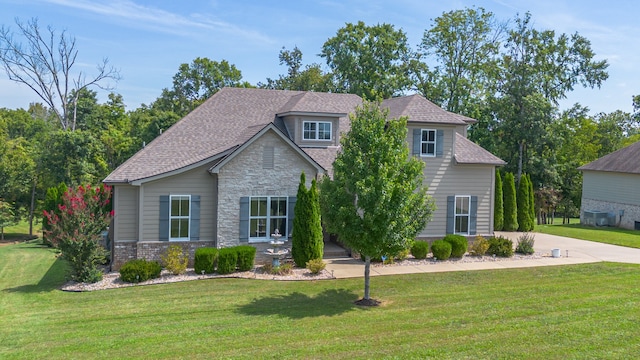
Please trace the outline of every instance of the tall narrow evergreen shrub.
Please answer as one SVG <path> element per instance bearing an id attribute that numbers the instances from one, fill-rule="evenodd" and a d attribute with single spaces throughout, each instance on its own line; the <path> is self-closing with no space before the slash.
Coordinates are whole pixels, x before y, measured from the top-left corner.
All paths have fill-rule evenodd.
<path id="1" fill-rule="evenodd" d="M 309 260 L 322 258 L 323 250 L 323 239 L 320 215 L 319 197 L 315 178 L 312 182 L 311 188 L 307 191 L 305 175 L 303 171 L 300 178 L 300 183 L 298 188 L 296 204 L 294 212 L 292 240 L 292 257 L 297 267 L 304 268 Z"/>
<path id="2" fill-rule="evenodd" d="M 529 201 L 529 187 L 526 174 L 523 174 L 520 178 L 518 185 L 517 198 L 517 208 L 518 230 L 521 231 L 529 231 L 530 210 Z"/>
<path id="3" fill-rule="evenodd" d="M 516 231 L 518 227 L 517 211 L 516 194 L 514 177 L 512 173 L 506 173 L 505 176 L 503 185 L 504 205 L 504 225 L 503 230 L 508 231 Z"/>
<path id="4" fill-rule="evenodd" d="M 527 175 L 528 182 L 529 188 L 530 210 L 531 214 L 530 215 L 530 231 L 534 230 L 537 218 L 536 213 L 535 196 L 533 184 L 531 180 L 531 176 Z"/>
<path id="5" fill-rule="evenodd" d="M 503 230 L 504 224 L 504 210 L 503 206 L 504 202 L 503 197 L 503 186 L 501 176 L 499 170 L 496 169 L 495 180 L 494 205 L 494 230 L 499 231 Z"/>

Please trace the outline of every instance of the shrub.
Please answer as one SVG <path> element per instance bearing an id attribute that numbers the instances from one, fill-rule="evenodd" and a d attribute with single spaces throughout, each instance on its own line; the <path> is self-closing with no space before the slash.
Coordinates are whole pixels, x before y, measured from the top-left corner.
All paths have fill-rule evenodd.
<path id="1" fill-rule="evenodd" d="M 298 189 L 293 221 L 292 244 L 291 254 L 296 266 L 303 268 L 308 260 L 321 258 L 323 254 L 324 244 L 320 212 L 319 197 L 317 186 L 315 179 L 312 182 L 311 186 L 307 191 L 305 174 L 302 171 Z"/>
<path id="2" fill-rule="evenodd" d="M 481 256 L 485 255 L 489 247 L 489 243 L 487 239 L 481 236 L 477 236 L 471 246 L 469 250 L 469 253 L 474 256 Z"/>
<path id="3" fill-rule="evenodd" d="M 109 204 L 111 195 L 111 187 L 104 185 L 95 188 L 88 186 L 80 186 L 76 189 L 68 189 L 61 197 L 62 204 L 58 205 L 58 211 L 43 211 L 49 230 L 45 230 L 46 239 L 61 252 L 62 256 L 70 265 L 73 279 L 80 282 L 95 282 L 102 279 L 102 273 L 97 266 L 106 263 L 107 252 L 100 243 L 102 239 L 102 233 L 107 227 L 113 215 Z"/>
<path id="4" fill-rule="evenodd" d="M 237 246 L 235 248 L 237 252 L 237 266 L 239 271 L 248 271 L 253 269 L 256 252 L 256 248 L 252 246 L 248 245 L 243 245 Z"/>
<path id="5" fill-rule="evenodd" d="M 122 281 L 133 283 L 142 282 L 151 279 L 159 277 L 162 269 L 161 265 L 156 261 L 148 261 L 144 259 L 137 259 L 126 262 L 120 269 L 120 277 Z"/>
<path id="6" fill-rule="evenodd" d="M 504 178 L 503 185 L 503 195 L 504 199 L 503 208 L 503 230 L 508 231 L 515 231 L 518 229 L 517 210 L 516 194 L 515 183 L 514 177 L 512 173 L 506 173 Z"/>
<path id="7" fill-rule="evenodd" d="M 487 253 L 491 255 L 495 255 L 501 257 L 509 257 L 513 256 L 513 243 L 512 241 L 501 236 L 497 237 L 493 237 L 489 239 L 489 247 Z"/>
<path id="8" fill-rule="evenodd" d="M 402 261 L 403 260 L 407 259 L 410 253 L 410 249 L 406 249 L 401 251 L 397 254 L 396 253 L 395 259 Z"/>
<path id="9" fill-rule="evenodd" d="M 428 253 L 429 253 L 429 245 L 427 242 L 423 241 L 415 241 L 413 245 L 410 250 L 411 250 L 411 254 L 417 259 L 424 259 L 426 258 Z"/>
<path id="10" fill-rule="evenodd" d="M 530 255 L 534 253 L 534 235 L 528 233 L 524 233 L 526 234 L 521 235 L 518 239 L 515 251 L 517 253 L 528 255 Z"/>
<path id="11" fill-rule="evenodd" d="M 185 273 L 188 263 L 188 256 L 185 254 L 183 248 L 179 245 L 175 244 L 169 246 L 161 256 L 161 259 L 164 266 L 168 271 L 175 275 L 177 275 Z"/>
<path id="12" fill-rule="evenodd" d="M 443 240 L 447 242 L 451 245 L 451 257 L 456 258 L 461 258 L 467 251 L 468 245 L 468 241 L 464 236 L 455 234 L 447 234 Z"/>
<path id="13" fill-rule="evenodd" d="M 217 273 L 221 274 L 229 274 L 235 272 L 238 259 L 238 254 L 236 248 L 223 248 L 219 250 L 218 257 Z"/>
<path id="14" fill-rule="evenodd" d="M 432 243 L 431 248 L 431 253 L 432 251 L 434 257 L 438 260 L 446 260 L 450 258 L 452 248 L 450 243 L 447 242 L 443 240 L 437 240 Z"/>
<path id="15" fill-rule="evenodd" d="M 280 266 L 273 267 L 272 263 L 268 263 L 262 266 L 262 268 L 264 273 L 268 274 L 277 275 L 288 275 L 292 273 L 293 269 L 293 264 L 291 263 L 281 263 Z"/>
<path id="16" fill-rule="evenodd" d="M 318 274 L 323 270 L 325 269 L 326 265 L 326 263 L 320 258 L 316 259 L 309 260 L 306 264 L 306 268 L 313 274 Z"/>
<path id="17" fill-rule="evenodd" d="M 218 248 L 205 247 L 196 249 L 194 257 L 194 270 L 197 274 L 201 274 L 203 271 L 207 274 L 215 273 L 215 268 L 216 262 L 218 255 Z"/>

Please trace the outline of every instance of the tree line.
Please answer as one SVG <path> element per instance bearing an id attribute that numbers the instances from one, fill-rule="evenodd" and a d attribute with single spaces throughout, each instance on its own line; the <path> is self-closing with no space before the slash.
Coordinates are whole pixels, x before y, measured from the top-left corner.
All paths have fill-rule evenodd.
<path id="1" fill-rule="evenodd" d="M 223 87 L 255 87 L 269 89 L 354 93 L 368 101 L 411 93 L 419 93 L 443 108 L 479 120 L 468 129 L 470 139 L 508 162 L 504 170 L 514 174 L 516 183 L 526 173 L 535 192 L 545 191 L 579 209 L 582 179 L 577 167 L 640 139 L 640 96 L 632 98 L 634 113 L 619 111 L 590 115 L 587 105 L 576 104 L 569 109 L 559 109 L 558 102 L 577 86 L 599 88 L 608 77 L 606 60 L 596 60 L 589 40 L 579 34 L 558 34 L 553 30 L 535 28 L 529 12 L 504 21 L 480 7 L 446 12 L 434 19 L 418 44 L 412 48 L 404 31 L 391 24 L 368 25 L 363 22 L 347 23 L 322 45 L 319 54 L 324 63 L 304 63 L 299 48 L 281 49 L 277 58 L 287 71 L 277 77 L 253 84 L 243 80 L 241 70 L 227 61 L 200 57 L 179 66 L 170 87 L 163 89 L 155 101 L 127 111 L 122 96 L 112 91 L 105 103 L 98 103 L 96 89 L 113 90 L 112 83 L 120 78 L 119 71 L 104 58 L 93 75 L 76 70 L 75 61 L 78 51 L 74 37 L 50 28 L 42 29 L 35 18 L 27 22 L 16 21 L 17 31 L 3 25 L 0 29 L 0 60 L 9 78 L 31 88 L 40 100 L 26 109 L 0 109 L 0 214 L 0 218 L 31 219 L 41 210 L 47 189 L 62 183 L 72 186 L 99 182 L 110 172 L 173 124 Z"/>

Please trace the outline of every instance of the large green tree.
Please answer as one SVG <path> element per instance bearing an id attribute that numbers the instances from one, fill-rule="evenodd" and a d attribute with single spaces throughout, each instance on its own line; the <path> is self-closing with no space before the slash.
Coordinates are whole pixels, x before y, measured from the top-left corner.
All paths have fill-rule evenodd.
<path id="1" fill-rule="evenodd" d="M 509 32 L 505 45 L 506 50 L 498 65 L 496 94 L 498 94 L 495 104 L 495 116 L 500 122 L 500 128 L 505 146 L 503 153 L 498 154 L 509 162 L 508 169 L 516 172 L 516 179 L 519 179 L 524 170 L 533 174 L 533 169 L 523 169 L 527 162 L 527 157 L 534 153 L 541 147 L 539 143 L 546 140 L 547 126 L 552 121 L 553 109 L 562 98 L 578 84 L 588 87 L 599 87 L 608 77 L 606 60 L 596 61 L 589 40 L 577 33 L 570 35 L 562 34 L 557 37 L 553 30 L 538 30 L 533 27 L 530 14 L 526 13 L 523 17 L 516 18 L 515 25 Z M 514 160 L 509 154 L 517 154 Z"/>
<path id="2" fill-rule="evenodd" d="M 327 64 L 332 72 L 335 91 L 356 94 L 368 100 L 384 99 L 400 94 L 409 87 L 408 65 L 411 53 L 406 34 L 401 30 L 396 30 L 394 26 L 386 23 L 370 26 L 361 21 L 356 24 L 348 23 L 337 31 L 336 35 L 326 41 L 323 45 L 320 56 L 326 59 Z"/>
<path id="3" fill-rule="evenodd" d="M 219 90 L 224 87 L 252 87 L 249 83 L 243 81 L 241 71 L 224 59 L 219 62 L 199 57 L 193 60 L 191 64 L 184 63 L 180 65 L 178 71 L 173 77 L 173 87 L 170 89 L 164 88 L 161 95 L 153 104 L 152 107 L 158 110 L 175 112 L 180 118 L 194 109 Z"/>
<path id="4" fill-rule="evenodd" d="M 341 139 L 342 148 L 333 165 L 334 172 L 333 179 L 325 177 L 320 186 L 322 217 L 328 231 L 338 235 L 339 239 L 355 252 L 363 255 L 365 260 L 363 304 L 370 304 L 375 301 L 370 298 L 370 267 L 371 259 L 395 254 L 409 247 L 414 238 L 425 226 L 433 211 L 433 206 L 422 183 L 424 163 L 417 158 L 410 156 L 406 141 L 407 133 L 407 118 L 387 120 L 387 111 L 381 110 L 378 104 L 366 102 L 363 106 L 357 108 L 354 114 L 350 116 L 351 128 Z"/>
<path id="5" fill-rule="evenodd" d="M 449 11 L 433 20 L 433 26 L 424 32 L 419 51 L 421 58 L 432 61 L 435 65 L 433 66 L 435 87 L 430 83 L 422 82 L 417 84 L 417 90 L 424 96 L 435 102 L 440 103 L 442 107 L 449 111 L 469 115 L 472 104 L 484 99 L 492 81 L 496 69 L 499 51 L 500 40 L 504 32 L 504 26 L 496 21 L 494 16 L 491 12 L 487 12 L 482 8 L 467 8 L 463 10 Z"/>

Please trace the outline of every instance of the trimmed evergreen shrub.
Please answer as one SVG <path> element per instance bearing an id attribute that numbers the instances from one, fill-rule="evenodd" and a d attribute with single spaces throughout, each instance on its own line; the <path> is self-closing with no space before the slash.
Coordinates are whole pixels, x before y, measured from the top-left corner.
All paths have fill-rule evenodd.
<path id="1" fill-rule="evenodd" d="M 411 254 L 417 259 L 424 259 L 426 258 L 428 253 L 429 253 L 429 245 L 427 242 L 423 241 L 415 241 L 412 247 L 411 248 Z"/>
<path id="2" fill-rule="evenodd" d="M 215 273 L 215 267 L 218 255 L 218 249 L 210 247 L 204 247 L 196 249 L 194 257 L 194 270 L 196 274 L 202 274 L 202 271 L 207 274 Z"/>
<path id="3" fill-rule="evenodd" d="M 495 181 L 494 204 L 494 230 L 499 231 L 503 230 L 504 224 L 503 186 L 501 176 L 499 170 L 496 169 L 495 174 Z"/>
<path id="4" fill-rule="evenodd" d="M 504 223 L 503 230 L 508 231 L 516 231 L 518 228 L 517 212 L 516 195 L 514 177 L 512 173 L 506 173 L 503 184 L 504 208 Z"/>
<path id="5" fill-rule="evenodd" d="M 162 261 L 166 269 L 172 273 L 172 274 L 177 275 L 185 273 L 188 263 L 188 256 L 184 252 L 182 246 L 175 244 L 168 247 L 168 248 L 161 256 Z"/>
<path id="6" fill-rule="evenodd" d="M 468 241 L 464 236 L 455 234 L 448 234 L 442 239 L 447 242 L 451 245 L 451 252 L 450 257 L 455 258 L 461 258 L 467 251 L 468 245 Z"/>
<path id="7" fill-rule="evenodd" d="M 513 242 L 509 239 L 500 236 L 498 237 L 491 237 L 489 240 L 489 247 L 486 253 L 490 255 L 495 255 L 501 257 L 512 257 L 514 252 L 513 247 Z"/>
<path id="8" fill-rule="evenodd" d="M 469 250 L 469 253 L 474 256 L 481 256 L 485 255 L 489 247 L 489 243 L 487 239 L 479 235 L 477 235 Z"/>
<path id="9" fill-rule="evenodd" d="M 120 277 L 123 282 L 136 283 L 159 277 L 162 269 L 161 265 L 156 261 L 148 261 L 144 259 L 137 259 L 126 262 L 120 269 Z"/>
<path id="10" fill-rule="evenodd" d="M 238 271 L 248 271 L 253 269 L 255 258 L 256 252 L 256 248 L 252 246 L 248 245 L 241 245 L 235 247 L 237 254 L 237 265 Z"/>
<path id="11" fill-rule="evenodd" d="M 515 252 L 526 255 L 530 255 L 534 253 L 534 246 L 535 238 L 533 234 L 525 233 L 518 238 L 516 246 Z"/>
<path id="12" fill-rule="evenodd" d="M 431 248 L 432 256 L 438 260 L 446 260 L 450 258 L 452 248 L 450 243 L 446 241 L 442 240 L 437 240 L 432 243 Z"/>
<path id="13" fill-rule="evenodd" d="M 238 253 L 236 247 L 230 248 L 224 248 L 220 249 L 218 255 L 218 259 L 217 270 L 218 274 L 229 274 L 235 272 L 238 260 Z"/>
<path id="14" fill-rule="evenodd" d="M 322 258 L 324 245 L 320 213 L 319 196 L 316 182 L 314 178 L 308 191 L 305 184 L 306 180 L 304 172 L 300 175 L 300 181 L 297 194 L 296 205 L 294 211 L 291 254 L 296 266 L 302 268 L 306 266 L 306 262 L 312 259 Z"/>
<path id="15" fill-rule="evenodd" d="M 533 230 L 533 224 L 531 216 L 531 211 L 530 196 L 529 192 L 530 186 L 528 182 L 528 176 L 525 174 L 523 174 L 520 179 L 518 186 L 517 201 L 517 207 L 518 229 L 520 231 L 528 231 Z"/>

